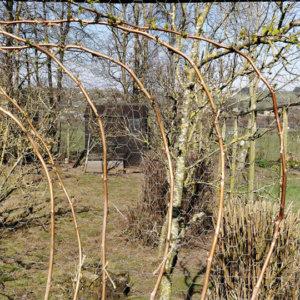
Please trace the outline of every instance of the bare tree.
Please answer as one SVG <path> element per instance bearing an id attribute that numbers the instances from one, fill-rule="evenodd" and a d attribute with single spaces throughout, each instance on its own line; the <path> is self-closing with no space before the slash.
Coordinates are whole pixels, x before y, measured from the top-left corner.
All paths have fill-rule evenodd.
<path id="1" fill-rule="evenodd" d="M 205 214 L 203 204 L 210 198 L 219 198 L 216 228 L 208 261 L 202 296 L 203 300 L 208 287 L 210 272 L 220 230 L 223 203 L 225 195 L 225 148 L 242 141 L 246 142 L 239 153 L 233 148 L 232 178 L 235 174 L 237 157 L 242 160 L 241 167 L 245 165 L 246 154 L 249 150 L 248 194 L 250 201 L 254 201 L 255 149 L 255 139 L 257 139 L 256 106 L 259 101 L 258 91 L 260 79 L 267 87 L 271 98 L 279 135 L 282 165 L 281 209 L 277 220 L 271 247 L 257 285 L 254 290 L 253 297 L 257 294 L 261 280 L 275 245 L 284 211 L 286 180 L 285 150 L 274 90 L 265 78 L 265 72 L 270 72 L 271 68 L 279 70 L 271 80 L 278 85 L 278 77 L 288 72 L 294 81 L 299 76 L 287 62 L 287 54 L 296 62 L 299 58 L 295 48 L 298 44 L 298 29 L 300 21 L 292 17 L 297 4 L 255 3 L 221 5 L 212 3 L 188 5 L 184 4 L 128 5 L 100 7 L 79 7 L 78 14 L 84 13 L 88 19 L 77 18 L 71 14 L 71 4 L 62 4 L 60 13 L 53 6 L 52 13 L 58 18 L 53 21 L 41 20 L 47 16 L 45 4 L 42 17 L 27 15 L 28 20 L 14 21 L 9 0 L 6 6 L 8 13 L 7 21 L 0 22 L 9 28 L 21 23 L 31 26 L 30 31 L 18 27 L 14 33 L 9 29 L 0 31 L 7 39 L 1 49 L 6 51 L 8 69 L 13 72 L 8 52 L 25 50 L 25 65 L 19 66 L 22 60 L 18 54 L 15 72 L 19 76 L 25 69 L 28 88 L 32 83 L 32 73 L 35 77 L 35 89 L 42 85 L 41 70 L 48 70 L 49 104 L 52 107 L 62 102 L 63 72 L 67 73 L 85 96 L 97 117 L 103 143 L 105 136 L 102 123 L 95 107 L 79 79 L 65 67 L 66 50 L 82 51 L 107 60 L 110 78 L 122 87 L 124 100 L 139 101 L 141 91 L 154 108 L 163 142 L 157 142 L 156 146 L 163 146 L 167 156 L 165 167 L 170 188 L 169 209 L 166 203 L 161 222 L 160 249 L 164 249 L 162 264 L 158 268 L 159 276 L 151 296 L 154 300 L 160 284 L 160 299 L 170 299 L 172 294 L 172 275 L 177 261 L 179 250 L 189 228 L 204 218 Z M 248 104 L 248 122 L 246 136 L 239 138 L 237 134 L 237 116 L 230 107 L 232 97 L 242 90 L 245 82 L 249 87 L 249 96 L 245 100 Z M 97 43 L 92 43 L 91 48 L 85 47 L 83 43 L 92 41 L 88 34 L 87 26 L 106 26 L 115 45 L 106 47 L 107 54 L 103 54 L 93 49 Z M 234 128 L 234 138 L 225 145 L 226 131 L 225 122 L 222 133 L 219 122 L 220 117 L 227 118 L 228 114 L 235 117 Z M 216 162 L 221 165 L 215 178 L 194 179 L 197 168 L 207 168 L 203 173 L 213 169 Z M 102 295 L 105 299 L 105 284 L 107 279 L 105 251 L 105 232 L 106 224 L 104 219 L 102 242 L 103 286 Z M 48 27 L 55 25 L 59 27 L 57 42 L 52 42 Z M 105 219 L 107 212 L 107 179 L 104 171 L 105 209 Z M 187 189 L 197 204 L 196 210 L 193 201 L 183 201 Z M 87 34 L 79 39 L 76 35 L 77 25 Z M 57 86 L 57 103 L 55 103 L 53 91 L 53 77 Z M 211 192 L 195 196 L 198 191 L 208 186 Z M 58 66 L 57 77 L 53 76 L 52 59 Z M 234 195 L 234 180 L 231 180 L 230 195 Z M 111 63 L 121 66 L 121 71 L 115 71 Z M 271 11 L 280 16 L 278 20 L 267 13 Z M 161 121 L 157 106 L 161 109 L 165 124 Z M 29 64 L 29 56 L 33 57 L 33 68 Z M 74 41 L 75 45 L 68 44 L 70 35 Z M 252 14 L 244 13 L 251 7 Z M 150 124 L 155 132 L 155 125 Z M 160 73 L 155 72 L 156 66 Z M 172 161 L 174 164 L 174 179 Z"/>

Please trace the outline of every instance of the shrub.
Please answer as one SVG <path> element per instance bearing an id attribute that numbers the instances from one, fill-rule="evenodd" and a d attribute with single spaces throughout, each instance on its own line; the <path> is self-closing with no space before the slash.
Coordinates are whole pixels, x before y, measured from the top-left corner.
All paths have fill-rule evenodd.
<path id="1" fill-rule="evenodd" d="M 128 223 L 127 233 L 129 233 L 135 238 L 139 239 L 143 244 L 154 245 L 158 242 L 163 224 L 168 210 L 169 194 L 169 185 L 166 174 L 167 172 L 165 165 L 160 156 L 153 151 L 149 151 L 144 157 L 143 170 L 144 179 L 143 188 L 143 196 L 141 200 L 135 208 L 130 208 L 127 215 Z M 211 199 L 212 189 L 203 182 L 210 182 L 212 174 L 209 170 L 212 166 L 209 160 L 196 164 L 189 174 L 190 178 L 197 183 L 183 186 L 182 201 L 182 207 L 178 212 L 182 217 L 182 226 L 186 225 L 194 215 L 200 212 L 205 212 L 206 216 L 205 221 L 200 224 L 197 222 L 190 227 L 184 239 L 184 243 L 189 242 L 188 247 L 197 241 L 192 241 L 192 237 L 198 236 L 207 228 L 211 228 L 212 224 L 210 216 L 212 215 L 207 199 Z M 198 160 L 199 154 L 195 152 L 190 152 L 187 160 L 191 165 Z M 196 182 L 199 180 L 201 183 Z"/>
<path id="2" fill-rule="evenodd" d="M 299 167 L 299 162 L 297 161 L 288 161 L 288 167 L 292 169 L 295 169 Z"/>
<path id="3" fill-rule="evenodd" d="M 281 170 L 280 169 L 280 166 L 276 164 L 274 164 L 274 166 L 273 164 L 271 168 L 277 171 Z"/>
<path id="4" fill-rule="evenodd" d="M 149 151 L 144 158 L 142 169 L 144 177 L 143 186 L 143 196 L 141 200 L 135 208 L 129 208 L 127 217 L 128 221 L 128 225 L 127 232 L 131 234 L 135 238 L 141 241 L 143 244 L 150 245 L 156 244 L 159 239 L 160 233 L 164 218 L 167 212 L 167 204 L 166 197 L 170 194 L 168 193 L 169 185 L 166 175 L 166 172 L 163 161 L 161 161 L 159 156 L 153 151 Z"/>
<path id="5" fill-rule="evenodd" d="M 269 167 L 269 163 L 267 159 L 263 159 L 265 160 L 260 160 L 258 163 L 261 168 L 268 168 Z"/>
<path id="6" fill-rule="evenodd" d="M 249 299 L 261 270 L 272 239 L 274 223 L 274 220 L 278 213 L 278 205 L 268 202 L 258 203 L 245 205 L 241 203 L 237 204 L 229 203 L 224 208 L 224 215 L 220 238 L 217 248 L 214 267 L 212 271 L 213 287 L 210 299 Z M 289 211 L 282 223 L 280 229 L 280 234 L 274 251 L 264 277 L 261 287 L 258 299 L 298 299 L 300 279 L 299 244 L 298 240 L 300 231 L 298 221 L 299 216 Z"/>

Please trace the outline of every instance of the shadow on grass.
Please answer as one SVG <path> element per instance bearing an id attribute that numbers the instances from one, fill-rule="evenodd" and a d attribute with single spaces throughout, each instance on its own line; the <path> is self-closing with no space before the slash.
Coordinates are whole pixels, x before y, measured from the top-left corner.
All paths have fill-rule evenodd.
<path id="1" fill-rule="evenodd" d="M 206 267 L 202 267 L 194 276 L 191 276 L 190 272 L 186 266 L 182 265 L 181 266 L 183 270 L 186 275 L 184 280 L 186 285 L 188 288 L 187 294 L 185 300 L 192 300 L 192 297 L 196 294 L 200 294 L 202 290 L 202 285 L 203 287 L 202 280 L 200 284 L 199 282 L 199 278 L 200 276 L 205 274 Z"/>

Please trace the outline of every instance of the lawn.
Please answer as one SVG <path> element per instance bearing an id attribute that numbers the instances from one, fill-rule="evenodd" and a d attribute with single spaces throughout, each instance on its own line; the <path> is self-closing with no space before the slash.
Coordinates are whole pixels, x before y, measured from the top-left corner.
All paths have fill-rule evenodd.
<path id="1" fill-rule="evenodd" d="M 23 186 L 9 197 L 7 210 L 15 221 L 9 224 L 0 211 L 0 250 L 3 254 L 0 258 L 0 278 L 3 289 L 0 293 L 0 299 L 42 299 L 46 284 L 49 254 L 50 237 L 49 228 L 49 196 L 46 184 L 42 179 L 43 174 L 35 174 L 34 177 L 26 177 L 26 182 L 38 182 L 38 184 Z M 128 299 L 148 299 L 157 278 L 153 273 L 161 263 L 161 259 L 157 254 L 156 246 L 143 246 L 138 239 L 133 237 L 128 229 L 127 213 L 129 209 L 134 209 L 143 197 L 142 189 L 143 175 L 139 173 L 109 175 L 108 181 L 109 193 L 109 209 L 107 235 L 107 269 L 115 274 L 127 274 L 130 278 L 128 284 L 131 288 Z M 85 257 L 83 269 L 92 272 L 99 271 L 101 244 L 101 230 L 103 214 L 103 195 L 102 178 L 100 174 L 84 174 L 82 166 L 74 170 L 71 165 L 60 165 L 59 169 L 74 204 Z M 72 299 L 72 294 L 78 259 L 77 241 L 70 211 L 64 195 L 60 189 L 58 181 L 54 178 L 56 213 L 56 237 L 55 258 L 51 299 Z M 198 299 L 202 284 L 206 262 L 206 256 L 210 247 L 211 235 L 194 237 L 201 240 L 202 246 L 191 249 L 181 247 L 177 266 L 174 271 L 173 299 Z M 279 176 L 278 163 L 270 160 L 270 165 L 264 168 L 255 164 L 255 193 L 257 201 L 264 200 L 278 202 L 279 188 Z M 290 169 L 288 175 L 287 200 L 287 207 L 292 203 L 295 213 L 300 207 L 300 172 L 296 169 Z M 236 196 L 247 200 L 247 169 L 241 172 L 236 178 Z M 226 188 L 229 192 L 229 169 L 226 173 Z M 265 145 L 269 137 L 265 136 Z M 274 141 L 270 138 L 269 144 Z"/>
<path id="2" fill-rule="evenodd" d="M 11 200 L 18 203 L 19 207 L 30 207 L 29 202 L 38 207 L 43 207 L 39 210 L 33 209 L 31 214 L 25 217 L 21 214 L 17 214 L 19 221 L 10 226 L 0 226 L 0 250 L 2 254 L 0 261 L 0 276 L 3 287 L 0 295 L 0 299 L 43 299 L 47 277 L 50 239 L 49 227 L 49 198 L 46 185 L 42 183 L 38 189 L 27 191 L 30 196 L 24 198 L 24 190 L 12 194 Z M 115 274 L 128 274 L 130 279 L 128 283 L 131 289 L 127 299 L 148 299 L 157 278 L 153 273 L 161 263 L 161 259 L 157 254 L 157 248 L 143 245 L 126 230 L 128 224 L 126 215 L 129 208 L 135 208 L 142 195 L 142 184 L 143 176 L 139 173 L 132 174 L 110 175 L 108 180 L 109 192 L 109 210 L 107 234 L 107 269 Z M 103 191 L 101 178 L 100 174 L 83 174 L 82 169 L 73 169 L 68 166 L 62 166 L 61 171 L 62 176 L 74 204 L 82 243 L 83 253 L 85 257 L 83 269 L 93 272 L 99 269 L 101 245 L 101 231 L 103 211 Z M 54 180 L 56 191 L 55 197 L 56 207 L 56 225 L 55 258 L 51 299 L 72 299 L 73 282 L 78 262 L 78 256 L 77 243 L 73 223 L 66 199 L 59 189 L 58 181 Z M 185 299 L 187 294 L 198 296 L 204 270 L 205 252 L 209 248 L 209 244 L 206 249 L 182 249 L 174 276 L 174 299 Z"/>

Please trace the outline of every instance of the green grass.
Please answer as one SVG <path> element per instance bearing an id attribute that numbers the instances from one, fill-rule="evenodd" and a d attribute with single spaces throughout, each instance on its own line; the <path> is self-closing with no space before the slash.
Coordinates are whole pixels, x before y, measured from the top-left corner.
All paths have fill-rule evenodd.
<path id="1" fill-rule="evenodd" d="M 81 123 L 77 124 L 73 122 L 70 126 L 70 154 L 76 153 L 80 152 L 85 149 L 85 127 L 84 123 Z M 66 151 L 67 147 L 67 124 L 63 123 L 61 127 L 61 132 L 59 129 L 57 133 L 57 138 L 60 137 L 61 139 L 61 152 Z"/>
<path id="2" fill-rule="evenodd" d="M 269 133 L 263 136 L 256 140 L 256 158 L 258 159 L 262 159 L 266 158 L 268 160 L 272 161 L 276 161 L 281 158 L 280 157 L 280 146 L 278 134 L 274 132 L 273 134 Z M 295 154 L 300 160 L 300 153 L 299 149 L 300 143 L 300 135 L 298 131 L 299 130 L 290 130 L 288 136 L 287 152 L 289 152 Z"/>
<path id="3" fill-rule="evenodd" d="M 292 208 L 294 212 L 297 212 L 300 208 L 300 190 L 299 177 L 300 173 L 299 171 L 299 175 L 293 175 L 289 174 L 288 176 L 288 180 L 286 192 L 286 207 L 292 204 Z M 265 187 L 265 192 L 261 193 L 261 196 L 266 197 L 270 196 L 272 197 L 268 197 L 274 200 L 272 201 L 277 201 L 274 199 L 279 199 L 279 183 L 278 183 L 273 186 L 271 186 Z M 266 183 L 270 184 L 270 181 Z"/>
<path id="4" fill-rule="evenodd" d="M 109 268 L 113 270 L 129 270 L 133 290 L 128 299 L 148 299 L 157 277 L 151 274 L 158 267 L 161 261 L 156 255 L 157 248 L 142 247 L 137 240 L 133 241 L 126 230 L 126 219 L 117 211 L 116 206 L 125 216 L 129 207 L 135 207 L 142 196 L 142 175 L 138 174 L 109 176 L 108 180 L 110 209 L 108 229 L 108 244 L 107 242 Z M 41 263 L 41 268 L 22 269 L 17 265 L 10 265 L 4 268 L 10 277 L 5 278 L 12 289 L 17 286 L 20 292 L 24 291 L 25 287 L 29 289 L 37 287 L 35 293 L 39 296 L 31 299 L 41 299 L 43 295 L 49 254 L 50 235 L 40 227 L 26 228 L 15 231 L 12 235 L 3 237 L 1 251 L 5 252 L 6 257 L 15 258 L 24 257 L 29 260 Z M 99 174 L 84 174 L 75 170 L 73 174 L 67 170 L 62 175 L 71 196 L 76 199 L 76 205 L 88 206 L 90 211 L 77 214 L 78 222 L 84 253 L 87 257 L 84 266 L 100 261 L 101 237 L 100 238 L 103 214 L 103 188 L 102 179 Z M 67 276 L 72 276 L 76 267 L 77 259 L 77 247 L 74 228 L 70 214 L 57 216 L 56 227 L 56 233 L 57 248 L 55 253 L 54 290 L 60 292 L 66 281 Z M 184 258 L 187 265 L 188 275 L 184 271 L 179 262 L 174 271 L 173 293 L 174 299 L 186 299 L 186 295 L 190 287 L 193 287 L 193 299 L 197 299 L 203 277 L 202 273 L 198 275 L 195 266 L 202 265 L 205 258 L 204 252 L 199 254 L 199 249 L 180 249 L 179 259 Z M 278 171 L 275 167 L 263 168 L 256 165 L 255 188 L 259 190 L 259 198 L 277 202 L 278 194 Z M 287 205 L 293 201 L 295 211 L 300 208 L 300 172 L 292 171 L 288 176 L 287 199 Z M 266 145 L 271 148 L 275 145 L 274 135 L 261 138 L 257 145 Z M 247 191 L 246 181 L 238 175 L 236 185 L 239 192 L 245 195 Z M 57 203 L 67 203 L 62 192 L 58 192 L 59 184 L 55 181 Z M 31 200 L 36 201 L 44 191 L 39 191 Z M 230 180 L 229 176 L 226 176 L 226 187 L 228 190 Z M 203 261 L 199 262 L 194 259 L 200 257 Z M 17 278 L 15 282 L 8 279 Z M 246 175 L 248 170 L 243 170 Z M 19 201 L 23 201 L 21 195 Z M 43 189 L 47 189 L 46 184 Z M 45 225 L 47 230 L 49 225 Z M 34 250 L 30 249 L 34 245 Z"/>
<path id="5" fill-rule="evenodd" d="M 266 159 L 272 161 L 277 161 L 280 157 L 280 146 L 278 134 L 276 129 L 274 129 L 256 140 L 256 158 L 261 160 Z M 70 132 L 70 154 L 75 156 L 79 153 L 85 149 L 85 127 L 84 123 L 77 123 L 73 121 L 71 125 Z M 299 149 L 300 143 L 300 135 L 298 129 L 290 129 L 288 132 L 288 140 L 287 151 L 296 154 L 300 160 L 300 153 Z M 57 137 L 61 135 L 61 153 L 66 152 L 67 142 L 67 124 L 63 123 L 61 127 L 61 132 L 57 131 Z M 244 128 L 239 128 L 239 136 L 243 136 L 246 132 Z M 233 139 L 232 135 L 227 135 L 227 144 L 232 139 Z M 233 127 L 227 127 L 227 132 L 231 131 L 232 133 Z M 262 133 L 265 129 L 258 129 L 258 133 Z M 271 106 L 268 103 L 267 106 Z"/>
<path id="6" fill-rule="evenodd" d="M 39 273 L 38 275 L 37 273 L 37 282 L 41 285 L 46 285 L 47 281 L 47 275 L 43 273 Z"/>
<path id="7" fill-rule="evenodd" d="M 255 180 L 254 185 L 256 200 L 261 200 L 271 201 L 279 203 L 279 182 L 280 178 L 279 173 L 279 164 L 274 165 L 267 168 L 263 168 L 258 165 L 260 164 L 255 164 Z M 300 171 L 294 170 L 288 170 L 288 177 L 286 195 L 286 207 L 292 204 L 293 211 L 296 212 L 300 209 Z M 239 174 L 236 178 L 236 196 L 242 197 L 243 195 L 247 200 L 247 184 L 244 178 Z M 230 179 L 228 173 L 226 184 L 226 190 L 229 191 Z M 247 175 L 248 170 L 243 170 L 246 177 Z M 273 167 L 278 165 L 278 168 Z"/>
<path id="8" fill-rule="evenodd" d="M 278 134 L 276 129 L 271 131 L 256 139 L 256 159 L 261 160 L 266 159 L 270 161 L 276 161 L 280 159 L 280 144 Z M 288 143 L 286 147 L 288 153 L 293 153 L 300 161 L 300 134 L 298 129 L 290 129 L 288 132 Z M 227 133 L 230 132 L 231 134 L 226 134 L 226 143 L 230 143 L 233 139 L 233 134 L 232 136 L 233 128 L 231 127 L 227 127 Z M 246 134 L 246 130 L 243 128 L 238 128 L 238 137 L 242 137 Z M 259 129 L 257 133 L 261 133 L 266 129 Z M 218 148 L 216 144 L 216 149 Z"/>

